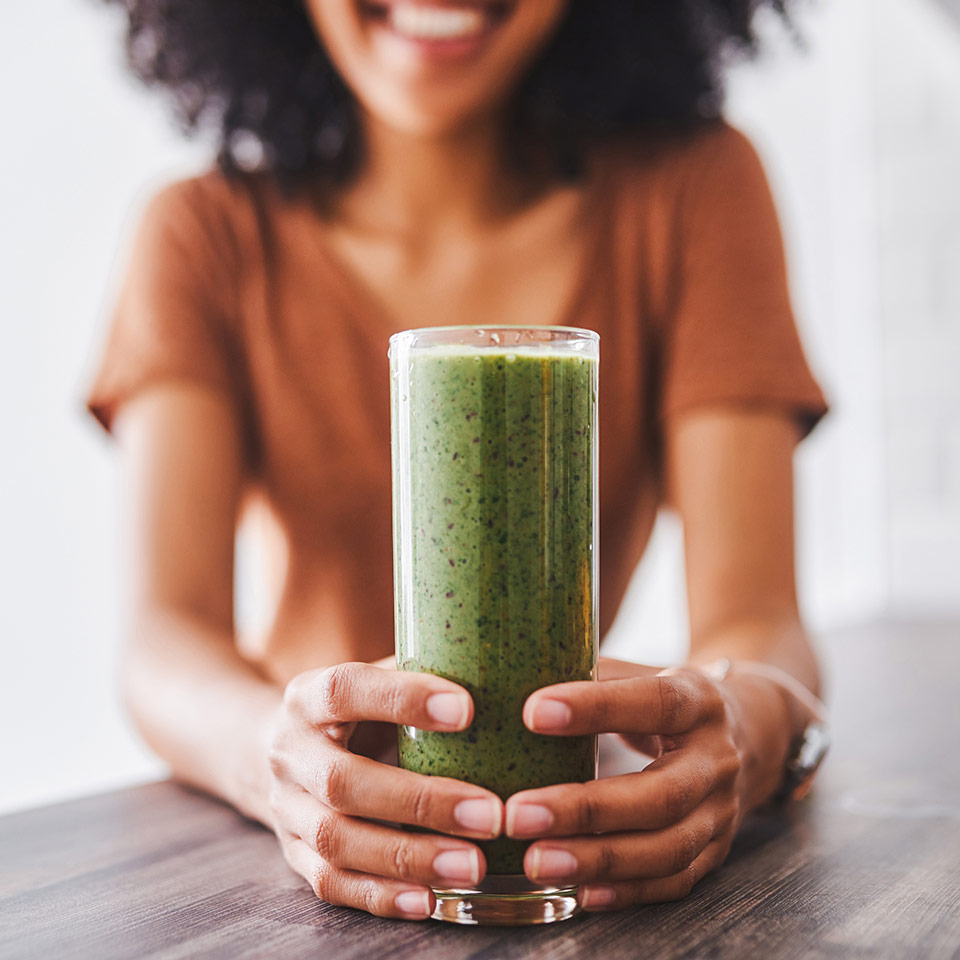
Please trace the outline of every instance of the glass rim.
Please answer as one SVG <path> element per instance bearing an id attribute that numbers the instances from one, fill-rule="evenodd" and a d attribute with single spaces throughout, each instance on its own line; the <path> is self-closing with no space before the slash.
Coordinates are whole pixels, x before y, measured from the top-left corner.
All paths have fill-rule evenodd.
<path id="1" fill-rule="evenodd" d="M 458 325 L 444 325 L 413 328 L 395 332 L 388 338 L 391 346 L 401 341 L 415 339 L 422 336 L 450 334 L 473 332 L 483 335 L 501 332 L 514 332 L 523 331 L 564 334 L 571 335 L 560 339 L 562 343 L 575 341 L 599 343 L 600 338 L 599 333 L 591 329 L 564 325 L 533 325 L 504 324 L 485 326 L 474 324 L 460 324 Z"/>

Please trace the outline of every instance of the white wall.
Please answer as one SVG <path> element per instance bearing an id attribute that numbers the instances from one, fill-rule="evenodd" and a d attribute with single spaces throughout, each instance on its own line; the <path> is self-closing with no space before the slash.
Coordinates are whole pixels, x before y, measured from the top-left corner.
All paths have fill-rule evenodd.
<path id="1" fill-rule="evenodd" d="M 10 808 L 152 774 L 158 768 L 128 731 L 115 699 L 114 676 L 118 633 L 115 480 L 109 446 L 81 409 L 84 384 L 115 267 L 115 255 L 128 234 L 132 209 L 158 177 L 189 168 L 197 150 L 183 147 L 152 102 L 121 74 L 117 17 L 98 3 L 79 0 L 0 4 L 0 89 L 4 89 L 3 152 L 0 161 L 0 317 L 4 345 L 0 353 L 0 593 L 0 633 L 5 649 L 0 691 L 0 808 Z"/>
<path id="2" fill-rule="evenodd" d="M 0 158 L 0 316 L 5 342 L 0 354 L 0 627 L 6 658 L 0 681 L 0 809 L 9 809 L 152 775 L 159 769 L 127 729 L 115 700 L 114 675 L 118 636 L 116 484 L 109 443 L 82 412 L 81 400 L 112 284 L 136 209 L 158 180 L 181 175 L 203 164 L 202 150 L 182 144 L 157 103 L 121 73 L 116 13 L 91 0 L 49 0 L 0 6 L 0 87 L 5 90 L 4 151 Z M 943 268 L 941 307 L 929 311 L 928 334 L 912 347 L 908 333 L 917 305 L 931 290 L 925 254 L 904 241 L 900 252 L 882 254 L 878 244 L 899 236 L 899 221 L 887 219 L 886 178 L 931 173 L 922 138 L 893 174 L 884 158 L 900 135 L 879 110 L 893 37 L 904 35 L 914 80 L 903 89 L 896 124 L 912 116 L 911 96 L 929 96 L 928 69 L 955 79 L 940 52 L 951 48 L 947 31 L 936 39 L 922 0 L 837 0 L 819 5 L 809 19 L 810 55 L 783 48 L 773 60 L 736 75 L 730 114 L 754 136 L 769 166 L 786 228 L 798 310 L 811 358 L 834 402 L 834 414 L 803 449 L 799 462 L 800 578 L 806 609 L 817 627 L 914 606 L 957 610 L 948 581 L 916 574 L 920 564 L 940 575 L 957 552 L 956 534 L 938 528 L 958 515 L 960 441 L 944 391 L 956 389 L 958 365 L 939 354 L 957 297 L 956 269 Z M 614 635 L 611 651 L 658 661 L 675 656 L 683 637 L 682 565 L 675 522 L 664 521 Z M 930 449 L 943 496 L 931 497 L 930 480 L 898 469 Z M 940 218 L 934 254 L 958 243 L 956 207 Z M 904 288 L 894 275 L 904 262 L 902 283 L 915 285 L 908 309 L 897 305 Z M 927 386 L 927 364 L 941 360 L 935 388 Z M 897 423 L 910 395 L 912 417 L 902 430 Z M 938 425 L 931 445 L 921 438 L 931 417 Z M 922 135 L 940 120 L 916 121 Z M 910 227 L 924 234 L 926 217 Z"/>
<path id="3" fill-rule="evenodd" d="M 874 82 L 883 109 L 878 112 L 877 136 L 881 296 L 886 434 L 885 452 L 889 491 L 886 517 L 890 604 L 905 613 L 932 610 L 947 614 L 960 608 L 960 287 L 960 8 L 952 18 L 941 6 L 925 5 L 913 11 L 900 0 L 876 0 L 878 11 L 878 38 Z"/>

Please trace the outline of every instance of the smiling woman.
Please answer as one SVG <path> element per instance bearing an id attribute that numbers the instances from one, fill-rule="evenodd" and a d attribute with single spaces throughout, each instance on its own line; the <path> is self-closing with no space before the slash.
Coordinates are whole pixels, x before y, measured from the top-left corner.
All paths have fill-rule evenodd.
<path id="1" fill-rule="evenodd" d="M 797 613 L 793 568 L 791 454 L 826 410 L 793 326 L 777 219 L 761 166 L 749 142 L 720 118 L 720 66 L 731 47 L 753 49 L 751 17 L 760 0 L 640 4 L 632 0 L 473 0 L 125 0 L 130 58 L 143 79 L 169 90 L 187 127 L 210 123 L 219 133 L 219 166 L 161 191 L 144 217 L 89 402 L 92 412 L 121 438 L 127 470 L 134 621 L 123 673 L 130 711 L 147 739 L 180 778 L 221 796 L 274 829 L 288 863 L 326 900 L 408 920 L 440 915 L 434 891 L 476 886 L 486 879 L 488 841 L 503 836 L 530 883 L 563 886 L 572 909 L 608 909 L 682 896 L 724 858 L 745 813 L 783 791 L 789 751 L 818 713 L 818 669 Z M 471 743 L 487 708 L 449 678 L 390 668 L 393 615 L 387 338 L 404 327 L 588 327 L 604 346 L 599 388 L 601 637 L 612 621 L 661 505 L 670 504 L 684 520 L 691 632 L 690 662 L 672 671 L 601 660 L 599 684 L 577 671 L 504 706 L 523 743 L 569 744 L 608 730 L 654 760 L 646 770 L 584 783 L 476 782 L 423 774 L 381 763 L 399 725 Z M 274 619 L 263 635 L 238 645 L 233 619 L 233 561 L 237 518 L 252 501 L 265 505 L 282 558 Z M 488 655 L 520 674 L 509 623 L 522 624 L 523 595 Z M 511 519 L 529 509 L 508 483 L 501 515 Z M 549 645 L 548 629 L 525 627 L 515 640 Z M 423 483 L 424 516 L 443 512 Z M 482 577 L 463 576 L 463 590 L 477 590 Z"/>
<path id="2" fill-rule="evenodd" d="M 516 137 L 552 144 L 562 169 L 574 164 L 578 146 L 594 137 L 628 131 L 649 123 L 681 123 L 719 116 L 722 100 L 722 68 L 731 57 L 750 55 L 758 47 L 752 24 L 755 11 L 767 7 L 783 15 L 786 0 L 690 0 L 684 3 L 640 3 L 630 0 L 510 0 L 488 3 L 340 0 L 106 0 L 123 6 L 129 18 L 127 49 L 132 68 L 146 84 L 166 90 L 187 130 L 208 125 L 219 132 L 220 162 L 224 169 L 265 168 L 286 184 L 319 170 L 336 181 L 348 177 L 362 157 L 362 131 L 356 115 L 354 93 L 331 61 L 338 51 L 317 43 L 316 24 L 341 25 L 359 44 L 367 32 L 390 35 L 389 39 L 424 30 L 476 30 L 482 17 L 483 28 L 468 40 L 395 44 L 397 56 L 416 64 L 415 51 L 442 54 L 447 45 L 455 57 L 487 46 L 483 33 L 532 32 L 537 43 L 506 66 L 502 81 L 513 80 L 506 119 Z M 508 37 L 496 42 L 514 48 Z"/>

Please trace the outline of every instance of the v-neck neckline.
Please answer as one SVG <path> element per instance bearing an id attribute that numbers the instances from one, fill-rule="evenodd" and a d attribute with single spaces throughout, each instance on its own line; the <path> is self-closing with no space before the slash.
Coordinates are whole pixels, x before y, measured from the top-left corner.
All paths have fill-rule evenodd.
<path id="1" fill-rule="evenodd" d="M 564 304 L 557 317 L 545 322 L 533 322 L 528 326 L 571 327 L 583 326 L 577 320 L 586 299 L 600 259 L 604 224 L 608 223 L 609 183 L 609 172 L 601 151 L 595 151 L 591 157 L 584 187 L 583 244 L 576 267 L 577 275 Z M 402 329 L 402 324 L 391 316 L 372 289 L 331 243 L 326 235 L 326 225 L 321 219 L 311 231 L 322 261 L 330 274 L 336 281 L 337 292 L 350 311 L 371 319 L 374 325 L 388 336 Z M 443 326 L 442 322 L 423 326 Z M 311 208 L 310 215 L 316 217 L 315 211 Z"/>

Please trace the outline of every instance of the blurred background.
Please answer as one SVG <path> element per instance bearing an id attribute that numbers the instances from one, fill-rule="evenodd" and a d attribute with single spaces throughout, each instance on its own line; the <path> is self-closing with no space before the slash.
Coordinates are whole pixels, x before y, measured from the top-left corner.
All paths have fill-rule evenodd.
<path id="1" fill-rule="evenodd" d="M 734 71 L 727 116 L 752 137 L 766 163 L 784 225 L 797 312 L 808 355 L 832 402 L 832 414 L 800 450 L 797 461 L 799 578 L 803 610 L 814 633 L 824 635 L 846 624 L 885 618 L 960 618 L 960 0 L 811 0 L 797 5 L 805 49 L 798 49 L 780 27 L 769 23 L 770 46 L 761 62 Z M 163 775 L 123 719 L 114 688 L 121 616 L 117 470 L 110 442 L 83 411 L 82 399 L 134 223 L 146 199 L 161 184 L 205 167 L 207 148 L 182 141 L 159 100 L 141 91 L 122 69 L 120 18 L 92 0 L 48 0 L 0 6 L 0 89 L 4 90 L 4 147 L 0 167 L 0 315 L 5 342 L 0 352 L 0 630 L 5 652 L 0 682 L 0 812 Z M 680 532 L 675 519 L 663 516 L 604 653 L 663 664 L 682 656 L 686 628 Z M 254 576 L 257 547 L 241 534 L 238 601 L 241 622 L 264 616 Z"/>

